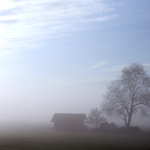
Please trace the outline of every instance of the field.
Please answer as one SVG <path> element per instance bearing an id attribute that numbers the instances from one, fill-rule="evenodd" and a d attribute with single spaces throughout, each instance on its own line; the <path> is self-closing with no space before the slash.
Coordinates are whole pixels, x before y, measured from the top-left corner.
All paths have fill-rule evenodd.
<path id="1" fill-rule="evenodd" d="M 111 134 L 105 133 L 79 132 L 59 132 L 47 129 L 42 129 L 36 128 L 33 130 L 26 130 L 26 131 L 21 129 L 16 131 L 4 133 L 1 132 L 0 141 L 0 150 L 64 150 L 98 150 L 102 149 L 107 150 L 111 150 L 115 149 L 120 150 L 130 150 L 137 149 L 146 150 L 150 149 L 150 134 L 145 132 L 133 134 Z"/>

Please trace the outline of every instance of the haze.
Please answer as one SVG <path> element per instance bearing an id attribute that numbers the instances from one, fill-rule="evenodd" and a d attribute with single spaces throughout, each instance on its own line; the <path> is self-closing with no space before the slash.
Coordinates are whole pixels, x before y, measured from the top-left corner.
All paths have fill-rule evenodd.
<path id="1" fill-rule="evenodd" d="M 125 66 L 131 63 L 142 63 L 150 74 L 150 8 L 150 0 L 131 0 L 84 0 L 80 1 L 72 0 L 20 0 L 4 0 L 0 2 L 0 102 L 0 122 L 28 122 L 49 123 L 54 113 L 83 113 L 88 114 L 92 108 L 98 108 L 102 99 L 102 94 L 106 93 L 106 88 L 110 81 L 118 78 L 121 73 L 121 69 Z M 150 118 L 143 119 L 138 122 L 139 118 L 135 116 L 134 122 L 149 126 L 150 124 Z"/>

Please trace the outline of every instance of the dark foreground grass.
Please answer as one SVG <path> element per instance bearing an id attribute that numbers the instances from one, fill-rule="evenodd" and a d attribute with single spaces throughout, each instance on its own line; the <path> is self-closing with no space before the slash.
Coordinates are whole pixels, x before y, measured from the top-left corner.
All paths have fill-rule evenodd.
<path id="1" fill-rule="evenodd" d="M 104 150 L 135 150 L 133 149 L 138 150 L 136 149 L 142 150 L 146 150 L 150 149 L 150 136 L 148 133 L 128 134 L 116 134 L 98 133 L 84 132 L 78 133 L 72 132 L 62 132 L 48 131 L 45 133 L 35 133 L 29 134 L 25 133 L 21 134 L 14 134 L 2 135 L 0 138 L 0 150 Z"/>

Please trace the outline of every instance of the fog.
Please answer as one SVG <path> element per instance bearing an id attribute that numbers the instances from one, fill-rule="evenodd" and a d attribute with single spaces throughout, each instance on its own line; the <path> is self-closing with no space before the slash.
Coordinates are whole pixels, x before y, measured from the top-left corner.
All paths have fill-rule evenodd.
<path id="1" fill-rule="evenodd" d="M 21 126 L 25 124 L 29 127 L 30 124 L 32 128 L 32 124 L 39 125 L 43 125 L 43 124 L 51 126 L 52 125 L 51 120 L 55 113 L 82 113 L 88 116 L 92 108 L 100 108 L 100 104 L 102 100 L 103 96 L 102 95 L 106 93 L 107 86 L 111 81 L 97 81 L 79 82 L 65 83 L 57 85 L 53 84 L 54 85 L 50 86 L 46 83 L 42 85 L 34 81 L 35 87 L 27 85 L 24 87 L 19 88 L 15 85 L 13 85 L 13 89 L 7 91 L 3 88 L 1 94 L 1 99 L 2 99 L 0 107 L 1 111 L 1 119 L 0 117 L 1 126 L 3 127 L 5 126 L 11 129 L 11 123 L 13 127 L 18 126 L 23 129 Z M 142 117 L 137 115 L 133 117 L 131 124 L 133 125 L 137 125 L 141 127 L 146 127 L 150 125 L 150 121 L 149 117 Z M 124 126 L 124 122 L 118 118 L 110 118 L 107 116 L 109 122 L 115 122 L 119 126 Z"/>
<path id="2" fill-rule="evenodd" d="M 149 0 L 141 1 L 131 0 L 122 1 L 114 0 L 116 1 L 95 0 L 91 1 L 87 0 L 82 1 L 68 0 L 64 2 L 63 0 L 55 1 L 44 0 L 42 3 L 40 0 L 35 1 L 25 0 L 27 1 L 5 0 L 0 3 L 0 84 L 0 132 L 14 133 L 31 131 L 38 132 L 45 129 L 46 133 L 54 124 L 50 122 L 55 113 L 85 114 L 88 116 L 92 108 L 99 108 L 110 82 L 118 78 L 121 74 L 122 69 L 132 63 L 140 63 L 145 67 L 150 75 L 150 41 L 150 20 L 149 16 L 150 12 L 149 7 L 150 3 Z M 131 126 L 138 126 L 144 129 L 150 127 L 150 117 L 142 117 L 138 115 L 132 117 Z M 109 118 L 107 115 L 108 123 L 115 122 L 118 127 L 124 126 L 124 122 L 118 118 Z"/>
<path id="3" fill-rule="evenodd" d="M 58 86 L 53 89 L 52 88 L 48 88 L 44 90 L 41 86 L 35 89 L 27 89 L 25 92 L 24 88 L 20 90 L 21 89 L 17 89 L 16 93 L 14 93 L 14 88 L 12 93 L 9 92 L 9 95 L 0 94 L 2 95 L 0 96 L 4 99 L 1 104 L 1 111 L 3 115 L 2 114 L 1 120 L 8 120 L 25 121 L 25 120 L 33 122 L 35 121 L 39 122 L 42 121 L 46 122 L 45 121 L 49 122 L 51 119 L 54 113 L 59 112 L 66 113 L 64 112 L 73 113 L 87 113 L 90 111 L 91 107 L 99 107 L 100 98 L 102 93 L 100 93 L 97 89 L 93 90 L 93 86 L 95 88 L 99 85 L 93 85 L 89 83 L 85 85 L 84 83 L 80 83 L 79 85 L 74 84 L 70 85 L 62 85 Z M 94 104 L 92 100 L 90 99 L 94 99 L 95 103 Z M 101 87 L 99 87 L 100 91 Z M 90 91 L 89 93 L 87 92 Z M 25 94 L 28 93 L 27 95 Z"/>

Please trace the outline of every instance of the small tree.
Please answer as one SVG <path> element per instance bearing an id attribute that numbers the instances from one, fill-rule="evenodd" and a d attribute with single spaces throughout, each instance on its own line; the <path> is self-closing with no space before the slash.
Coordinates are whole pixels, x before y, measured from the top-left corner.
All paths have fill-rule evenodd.
<path id="1" fill-rule="evenodd" d="M 88 116 L 87 123 L 90 123 L 93 124 L 97 129 L 101 123 L 106 122 L 107 122 L 107 119 L 103 116 L 101 111 L 99 111 L 96 107 L 95 109 L 91 109 L 91 111 Z"/>
<path id="2" fill-rule="evenodd" d="M 140 113 L 142 117 L 143 116 L 148 116 L 148 112 L 150 109 L 150 77 L 147 73 L 143 65 L 135 63 L 133 63 L 123 69 L 121 77 L 119 79 L 112 82 L 109 84 L 107 92 L 104 96 L 103 102 L 102 104 L 102 108 L 109 116 L 113 116 L 118 117 L 124 120 L 125 124 L 126 127 L 130 127 L 131 122 L 133 114 Z"/>

